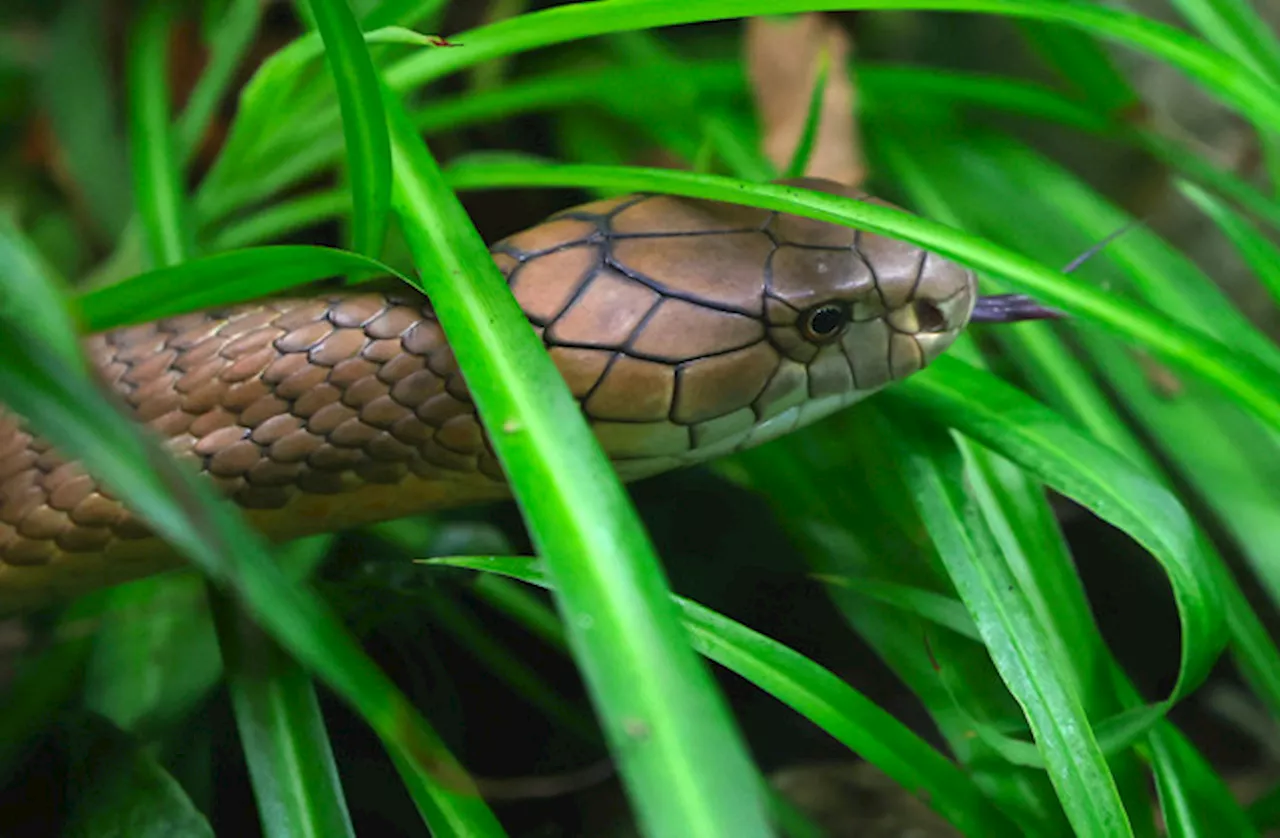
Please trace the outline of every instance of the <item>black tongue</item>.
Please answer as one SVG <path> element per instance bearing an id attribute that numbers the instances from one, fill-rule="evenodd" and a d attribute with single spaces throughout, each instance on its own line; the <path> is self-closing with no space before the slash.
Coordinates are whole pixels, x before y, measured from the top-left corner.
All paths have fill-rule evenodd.
<path id="1" fill-rule="evenodd" d="M 1034 320 L 1061 319 L 1067 316 L 1062 312 L 1044 306 L 1029 296 L 1019 294 L 981 295 L 976 302 L 975 307 L 970 319 L 970 323 L 1008 323 Z"/>

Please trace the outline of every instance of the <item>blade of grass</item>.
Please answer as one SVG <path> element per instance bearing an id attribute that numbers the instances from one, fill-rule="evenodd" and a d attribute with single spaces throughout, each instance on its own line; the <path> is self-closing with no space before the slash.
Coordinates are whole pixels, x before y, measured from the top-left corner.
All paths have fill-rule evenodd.
<path id="1" fill-rule="evenodd" d="M 1151 737 L 1156 779 L 1156 788 L 1170 838 L 1206 838 L 1227 834 L 1244 838 L 1258 834 L 1219 773 L 1200 755 L 1183 735 L 1171 726 L 1164 726 Z"/>
<path id="2" fill-rule="evenodd" d="M 47 108 L 54 133 L 72 177 L 97 228 L 112 239 L 120 235 L 132 210 L 132 191 L 128 173 L 128 154 L 116 115 L 118 96 L 110 84 L 103 35 L 106 12 L 96 0 L 79 0 L 62 6 L 52 32 L 51 55 L 43 62 L 44 74 L 40 86 L 40 96 Z"/>
<path id="3" fill-rule="evenodd" d="M 1010 192 L 998 192 L 989 181 L 981 184 L 953 178 L 983 169 L 951 158 L 946 150 L 962 143 L 942 136 L 926 153 L 905 154 L 901 134 L 894 143 L 877 143 L 881 162 L 887 162 L 897 182 L 905 185 L 917 204 L 934 217 L 956 221 L 965 195 L 995 196 L 1005 237 L 1035 252 L 1049 252 L 1043 234 L 1067 231 L 1075 221 L 1059 214 L 1059 200 L 1047 205 L 1023 205 L 1028 196 L 1050 194 L 1061 197 L 1068 193 L 1058 189 L 1036 189 L 1029 183 L 1016 184 Z M 1112 408 L 1112 397 L 1101 390 L 1064 341 L 1043 325 L 1029 324 L 990 333 L 1006 350 L 1006 355 L 1053 407 L 1074 418 L 1097 439 L 1124 453 L 1167 485 L 1162 469 Z M 1107 341 L 1094 349 L 1100 368 L 1148 426 L 1158 428 L 1177 414 L 1190 414 L 1169 431 L 1173 444 L 1165 449 L 1175 459 L 1202 455 L 1181 444 L 1182 440 L 1204 438 L 1217 432 L 1217 421 L 1206 416 L 1204 425 L 1194 419 L 1209 407 L 1206 398 L 1160 399 L 1154 395 L 1143 371 Z M 1280 707 L 1280 653 L 1207 537 L 1203 557 L 1219 575 L 1234 655 L 1248 681 L 1273 710 Z M 1261 517 L 1245 518 L 1249 507 L 1271 505 L 1257 492 L 1261 484 L 1245 472 L 1220 472 L 1217 466 L 1208 473 L 1221 475 L 1225 484 L 1205 484 L 1204 495 L 1226 517 L 1245 550 L 1263 559 L 1270 554 L 1269 522 Z M 1052 250 L 1055 260 L 1075 256 L 1094 236 L 1076 236 Z M 1246 459 L 1265 467 L 1264 446 L 1245 445 Z M 1257 497 L 1246 505 L 1225 501 L 1236 493 L 1252 491 Z M 1090 225 L 1104 212 L 1090 205 L 1083 210 Z M 1011 177 L 1018 169 L 1008 160 L 1000 167 L 1001 177 Z M 1211 450 L 1220 461 L 1232 448 L 1216 445 Z M 963 209 L 971 217 L 984 202 Z M 1175 272 L 1186 281 L 1193 280 L 1195 273 Z M 1039 219 L 1039 224 L 1024 223 L 1028 217 Z"/>
<path id="4" fill-rule="evenodd" d="M 1183 697 L 1202 681 L 1221 650 L 1225 638 L 1218 578 L 1201 556 L 1201 539 L 1183 508 L 1159 483 L 1112 451 L 1077 432 L 1060 417 L 998 379 L 944 355 L 929 368 L 882 398 L 907 399 L 915 408 L 956 429 L 1026 469 L 1054 488 L 1129 534 L 1159 561 L 1170 579 L 1183 627 L 1183 643 L 1179 679 L 1170 698 Z"/>
<path id="5" fill-rule="evenodd" d="M 0 276 L 9 277 L 8 282 L 0 283 L 0 314 L 22 321 L 52 347 L 59 359 L 74 369 L 83 369 L 85 364 L 75 332 L 72 310 L 66 303 L 64 283 L 41 258 L 35 247 L 6 213 L 0 213 Z"/>
<path id="6" fill-rule="evenodd" d="M 227 682 L 265 836 L 269 838 L 326 838 L 355 835 L 314 686 L 307 672 L 289 656 L 246 615 L 234 601 L 210 589 L 210 601 L 227 670 Z"/>
<path id="7" fill-rule="evenodd" d="M 251 45 L 262 16 L 262 3 L 258 0 L 232 0 L 222 18 L 217 24 L 210 40 L 208 61 L 188 99 L 177 125 L 177 134 L 183 160 L 189 160 L 200 145 L 216 111 L 224 97 L 235 72 Z"/>
<path id="8" fill-rule="evenodd" d="M 1033 49 L 1057 74 L 1064 84 L 1081 92 L 1091 105 L 1091 110 L 1115 117 L 1137 109 L 1141 103 L 1141 99 L 1101 44 L 1086 34 L 1034 21 L 1021 21 L 1017 27 Z"/>
<path id="9" fill-rule="evenodd" d="M 69 838 L 95 838 L 106 835 L 126 835 L 147 838 L 180 835 L 195 838 L 214 838 L 213 829 L 178 783 L 147 749 L 103 723 L 97 722 L 80 731 L 89 740 L 78 743 L 80 752 L 74 755 L 70 783 L 74 796 L 64 833 Z"/>
<path id="10" fill-rule="evenodd" d="M 1268 291 L 1276 304 L 1280 306 L 1280 249 L 1250 224 L 1248 220 L 1202 189 L 1185 181 L 1179 181 L 1175 184 L 1181 192 L 1216 224 L 1237 249 L 1245 262 Z"/>
<path id="11" fill-rule="evenodd" d="M 351 187 L 353 203 L 353 249 L 375 259 L 382 249 L 390 218 L 391 184 L 391 152 L 386 120 L 383 113 L 378 76 L 368 52 L 358 23 L 346 0 L 309 0 L 325 49 L 325 57 L 337 90 L 347 151 L 347 172 Z"/>
<path id="12" fill-rule="evenodd" d="M 684 598 L 672 595 L 694 647 L 702 654 L 762 689 L 792 708 L 864 758 L 881 768 L 894 780 L 923 797 L 929 805 L 967 834 L 1007 835 L 1020 834 L 957 767 L 893 717 L 824 668 L 795 651 L 724 616 Z M 424 560 L 424 564 L 466 568 L 507 577 L 554 590 L 554 584 L 537 561 L 523 557 L 450 557 Z"/>
<path id="13" fill-rule="evenodd" d="M 134 189 L 150 261 L 156 267 L 170 266 L 181 261 L 192 250 L 191 235 L 185 216 L 182 185 L 170 121 L 166 63 L 170 10 L 166 3 L 152 0 L 143 5 L 134 33 L 128 61 L 129 103 L 129 133 Z"/>
<path id="14" fill-rule="evenodd" d="M 206 608 L 203 580 L 191 574 L 167 574 L 114 588 L 99 595 L 103 605 L 94 639 L 94 651 L 87 668 L 83 692 L 85 705 L 123 730 L 141 736 L 157 734 L 185 718 L 220 680 L 223 666 Z"/>
<path id="15" fill-rule="evenodd" d="M 358 711 L 388 747 L 420 809 L 426 810 L 435 829 L 453 828 L 465 834 L 502 836 L 496 820 L 423 718 L 367 656 L 309 587 L 293 583 L 272 560 L 260 537 L 248 528 L 235 508 L 215 494 L 213 488 L 181 465 L 124 415 L 115 398 L 100 389 L 87 375 L 61 362 L 45 341 L 9 312 L 0 308 L 0 388 L 7 407 L 31 421 L 54 446 L 83 465 L 148 522 L 155 532 L 188 558 L 218 586 L 233 591 L 262 626 Z M 14 292 L 15 283 L 43 281 L 43 277 L 0 276 L 0 294 Z M 0 608 L 28 604 L 22 600 L 0 604 Z"/>
<path id="16" fill-rule="evenodd" d="M 1171 5 L 1177 8 L 1184 18 L 1210 42 L 1227 54 L 1239 56 L 1261 75 L 1269 77 L 1273 82 L 1280 82 L 1280 40 L 1275 36 L 1266 20 L 1253 9 L 1247 0 L 1171 0 Z"/>
<path id="17" fill-rule="evenodd" d="M 1009 284 L 1069 313 L 1093 321 L 1141 345 L 1168 362 L 1203 377 L 1272 426 L 1280 430 L 1280 372 L 1213 339 L 1186 324 L 1177 324 L 1074 278 L 1053 271 L 1034 261 L 990 242 L 907 213 L 846 198 L 775 184 L 749 184 L 729 178 L 637 167 L 615 167 L 527 162 L 523 163 L 476 163 L 450 169 L 450 182 L 458 189 L 486 189 L 516 186 L 598 187 L 621 191 L 646 190 L 746 204 L 849 225 L 914 243 L 938 254 L 1004 278 Z"/>
<path id="18" fill-rule="evenodd" d="M 396 174 L 393 205 L 422 275 L 422 279 L 462 369 L 540 554 L 549 562 L 571 643 L 646 834 L 751 836 L 769 833 L 759 780 L 721 698 L 670 611 L 664 575 L 641 524 L 567 388 L 508 289 L 476 231 L 392 93 L 386 93 Z"/>
<path id="19" fill-rule="evenodd" d="M 823 98 L 825 94 L 828 76 L 831 70 L 831 54 L 825 49 L 821 54 L 800 139 L 786 168 L 783 177 L 790 179 L 799 178 L 805 174 L 814 150 L 814 146 L 822 116 Z"/>
<path id="20" fill-rule="evenodd" d="M 1069 666 L 1058 656 L 999 552 L 994 539 L 974 502 L 965 491 L 960 452 L 944 430 L 925 427 L 911 410 L 899 410 L 888 413 L 896 433 L 892 442 L 902 462 L 907 482 L 951 579 L 974 620 L 1006 684 L 1022 708 L 1068 818 L 1079 833 L 1090 835 L 1129 835 L 1133 832 L 1111 773 L 1069 674 Z"/>
<path id="21" fill-rule="evenodd" d="M 370 10 L 361 22 L 363 30 L 372 30 L 388 26 L 416 27 L 420 25 L 428 29 L 434 26 L 436 20 L 446 8 L 449 0 L 384 0 Z"/>
<path id="22" fill-rule="evenodd" d="M 340 216 L 350 210 L 350 196 L 347 190 L 331 189 L 273 203 L 256 214 L 228 224 L 209 237 L 208 250 L 229 250 L 272 242 L 286 235 Z"/>
<path id="23" fill-rule="evenodd" d="M 389 266 L 355 253 L 326 247 L 303 245 L 277 245 L 218 253 L 136 275 L 126 280 L 82 295 L 78 300 L 81 316 L 87 328 L 96 331 L 201 309 L 253 300 L 324 278 L 344 274 L 359 276 L 380 275 L 403 276 Z"/>
<path id="24" fill-rule="evenodd" d="M 1183 32 L 1135 14 L 1092 4 L 1060 2 L 1053 0 L 833 0 L 615 0 L 611 5 L 577 4 L 556 7 L 492 24 L 458 35 L 468 49 L 430 51 L 402 59 L 387 70 L 387 82 L 402 92 L 492 58 L 583 38 L 617 32 L 747 16 L 810 11 L 877 10 L 978 12 L 1067 25 L 1149 54 L 1181 69 L 1224 101 L 1271 128 L 1280 127 L 1280 91 L 1229 56 L 1223 55 Z"/>

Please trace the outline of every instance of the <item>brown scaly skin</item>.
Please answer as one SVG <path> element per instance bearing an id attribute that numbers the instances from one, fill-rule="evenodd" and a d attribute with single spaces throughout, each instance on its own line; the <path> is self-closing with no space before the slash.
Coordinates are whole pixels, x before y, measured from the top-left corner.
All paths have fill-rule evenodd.
<path id="1" fill-rule="evenodd" d="M 738 206 L 659 196 L 631 196 L 571 209 L 492 247 L 496 261 L 624 479 L 635 479 L 763 442 L 819 418 L 923 367 L 949 345 L 971 317 L 976 295 L 972 273 L 910 245 L 839 226 Z M 395 292 L 280 299 L 175 317 L 89 338 L 89 354 L 143 422 L 169 441 L 170 449 L 199 466 L 271 537 L 279 540 L 504 496 L 505 483 L 447 342 L 425 298 L 404 288 Z M 171 568 L 181 561 L 75 463 L 68 463 L 14 418 L 0 413 L 0 611 L 25 607 Z M 827 181 L 804 180 L 803 186 L 873 200 Z"/>

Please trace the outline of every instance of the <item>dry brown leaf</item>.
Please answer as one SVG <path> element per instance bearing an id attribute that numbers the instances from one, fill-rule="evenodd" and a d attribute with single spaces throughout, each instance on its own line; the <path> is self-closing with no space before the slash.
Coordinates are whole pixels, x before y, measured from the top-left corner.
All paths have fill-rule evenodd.
<path id="1" fill-rule="evenodd" d="M 866 172 L 855 116 L 855 90 L 845 69 L 852 46 L 846 31 L 821 14 L 811 13 L 789 21 L 766 18 L 750 18 L 746 26 L 746 57 L 750 83 L 762 124 L 763 152 L 781 171 L 786 169 L 802 135 L 814 86 L 824 49 L 831 59 L 814 148 L 805 174 L 855 185 L 861 184 Z"/>

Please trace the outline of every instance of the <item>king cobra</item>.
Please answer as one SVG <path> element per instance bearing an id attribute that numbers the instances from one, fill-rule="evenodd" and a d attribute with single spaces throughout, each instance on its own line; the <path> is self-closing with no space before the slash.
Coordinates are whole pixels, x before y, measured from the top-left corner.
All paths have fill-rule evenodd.
<path id="1" fill-rule="evenodd" d="M 927 366 L 983 311 L 972 272 L 915 246 L 851 228 L 744 206 L 655 195 L 634 195 L 575 207 L 491 247 L 494 259 L 623 480 L 633 480 L 753 446 L 805 426 Z M 142 422 L 236 502 L 267 537 L 277 541 L 506 496 L 504 477 L 443 331 L 427 299 L 404 287 L 392 292 L 349 291 L 272 299 L 173 317 L 89 337 L 86 350 L 94 364 Z M 24 609 L 179 566 L 183 561 L 77 463 L 66 459 L 17 418 L 0 412 L 0 610 Z M 990 320 L 1026 319 L 1039 313 L 1009 297 L 987 297 Z M 877 200 L 836 183 L 802 178 L 795 185 L 869 201 Z"/>

